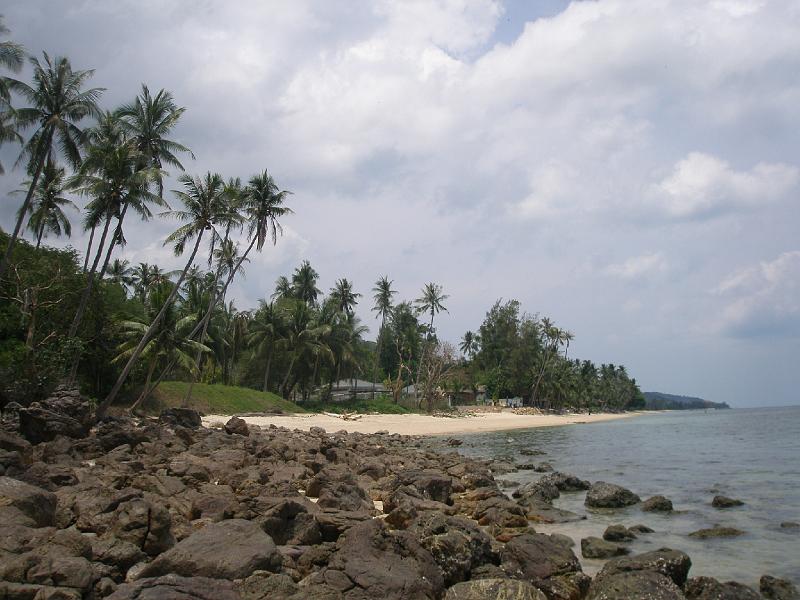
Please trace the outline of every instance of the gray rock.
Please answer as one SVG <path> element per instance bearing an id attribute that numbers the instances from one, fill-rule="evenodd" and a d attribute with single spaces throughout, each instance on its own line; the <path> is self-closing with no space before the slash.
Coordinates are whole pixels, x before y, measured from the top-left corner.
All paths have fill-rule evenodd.
<path id="1" fill-rule="evenodd" d="M 710 528 L 706 528 L 695 531 L 689 534 L 689 537 L 692 537 L 702 539 L 716 538 L 737 537 L 745 534 L 744 531 L 731 527 L 716 525 Z"/>
<path id="2" fill-rule="evenodd" d="M 630 527 L 628 530 L 634 533 L 639 534 L 645 534 L 654 533 L 654 530 L 651 528 L 642 524 L 638 524 Z"/>
<path id="3" fill-rule="evenodd" d="M 142 550 L 150 556 L 155 556 L 171 548 L 176 543 L 171 529 L 172 525 L 171 516 L 168 510 L 158 503 L 149 501 L 142 498 L 136 498 L 119 503 L 114 511 L 109 531 L 112 535 L 121 540 L 129 542 Z"/>
<path id="4" fill-rule="evenodd" d="M 685 583 L 691 566 L 691 561 L 688 555 L 680 551 L 663 548 L 662 549 L 632 556 L 613 559 L 606 563 L 596 578 L 597 579 L 621 573 L 644 571 L 652 571 L 657 572 L 667 577 L 680 587 Z"/>
<path id="5" fill-rule="evenodd" d="M 57 497 L 52 493 L 14 478 L 4 476 L 0 478 L 0 520 L 7 524 L 16 523 L 23 525 L 38 527 L 45 527 L 53 525 L 57 503 Z"/>
<path id="6" fill-rule="evenodd" d="M 641 498 L 626 488 L 616 485 L 600 481 L 593 483 L 586 495 L 585 506 L 593 508 L 620 508 L 638 503 Z"/>
<path id="7" fill-rule="evenodd" d="M 233 519 L 209 525 L 191 535 L 160 555 L 152 562 L 144 568 L 138 577 L 143 578 L 155 577 L 172 573 L 186 577 L 200 576 L 221 579 L 239 579 L 249 576 L 256 570 L 278 571 L 282 562 L 274 541 L 255 523 L 239 519 Z"/>
<path id="8" fill-rule="evenodd" d="M 800 599 L 800 594 L 796 586 L 787 580 L 777 578 L 767 575 L 760 577 L 759 586 L 759 592 L 768 600 L 796 600 Z"/>
<path id="9" fill-rule="evenodd" d="M 590 537 L 581 539 L 581 551 L 584 558 L 601 559 L 605 559 L 628 554 L 630 551 L 627 547 L 595 537 Z"/>
<path id="10" fill-rule="evenodd" d="M 790 521 L 780 522 L 780 527 L 783 529 L 800 529 L 800 523 Z"/>
<path id="11" fill-rule="evenodd" d="M 595 579 L 592 583 L 586 600 L 686 600 L 680 588 L 670 579 L 655 571 L 634 571 L 630 572 L 623 572 L 602 578 Z"/>
<path id="12" fill-rule="evenodd" d="M 722 495 L 718 495 L 713 498 L 711 505 L 715 508 L 721 509 L 741 506 L 744 505 L 744 502 L 740 500 L 727 497 Z"/>
<path id="13" fill-rule="evenodd" d="M 170 574 L 161 577 L 140 579 L 134 582 L 120 585 L 114 593 L 107 597 L 108 600 L 241 600 L 240 595 L 235 591 L 233 582 L 203 577 L 186 577 Z"/>
<path id="14" fill-rule="evenodd" d="M 63 385 L 58 387 L 49 398 L 40 402 L 34 402 L 18 411 L 20 433 L 33 444 L 37 444 L 55 439 L 58 435 L 72 438 L 82 438 L 86 436 L 93 422 L 93 410 L 87 399 L 82 397 L 77 389 Z"/>
<path id="15" fill-rule="evenodd" d="M 661 495 L 657 495 L 645 500 L 642 504 L 641 509 L 646 512 L 673 512 L 673 504 L 669 499 Z"/>
<path id="16" fill-rule="evenodd" d="M 761 596 L 756 592 L 750 588 L 742 584 L 734 582 L 728 582 L 722 583 L 713 578 L 707 577 L 697 577 L 688 580 L 685 587 L 685 592 L 687 600 L 761 600 Z"/>
<path id="17" fill-rule="evenodd" d="M 503 547 L 500 554 L 502 567 L 510 576 L 527 580 L 535 584 L 541 580 L 560 575 L 564 575 L 581 571 L 579 560 L 572 550 L 564 545 L 561 540 L 555 539 L 548 535 L 536 533 L 527 533 L 515 537 Z"/>
<path id="18" fill-rule="evenodd" d="M 633 531 L 620 524 L 608 526 L 602 536 L 604 540 L 612 542 L 620 542 L 631 541 L 637 537 Z"/>
<path id="19" fill-rule="evenodd" d="M 509 579 L 483 579 L 479 580 L 458 583 L 447 590 L 443 600 L 484 600 L 488 599 L 507 600 L 547 600 L 547 596 L 528 582 Z"/>
<path id="20" fill-rule="evenodd" d="M 196 411 L 192 409 L 179 407 L 174 407 L 163 410 L 159 417 L 159 422 L 175 427 L 175 426 L 184 427 L 190 429 L 198 429 L 202 424 L 202 420 L 200 414 Z"/>
<path id="21" fill-rule="evenodd" d="M 245 420 L 235 416 L 233 416 L 224 424 L 224 430 L 229 434 L 237 434 L 246 437 L 250 435 L 249 428 Z"/>

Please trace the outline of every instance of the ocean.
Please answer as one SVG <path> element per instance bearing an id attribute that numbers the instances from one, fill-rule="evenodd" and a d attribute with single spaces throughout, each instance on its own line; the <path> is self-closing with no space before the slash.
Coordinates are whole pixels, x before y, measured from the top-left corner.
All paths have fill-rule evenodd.
<path id="1" fill-rule="evenodd" d="M 789 579 L 800 586 L 800 528 L 781 528 L 781 522 L 800 522 L 800 407 L 668 412 L 600 423 L 477 434 L 462 436 L 461 452 L 469 456 L 499 458 L 515 462 L 548 462 L 557 470 L 592 481 L 604 481 L 628 487 L 643 499 L 660 494 L 673 500 L 673 514 L 645 513 L 635 506 L 608 513 L 589 512 L 583 505 L 585 492 L 562 494 L 553 505 L 587 516 L 585 521 L 556 525 L 533 525 L 537 531 L 566 533 L 576 541 L 575 553 L 580 556 L 580 539 L 589 536 L 601 537 L 607 525 L 619 523 L 629 526 L 643 523 L 656 531 L 652 534 L 644 534 L 630 544 L 633 554 L 666 547 L 684 551 L 692 558 L 691 576 L 707 575 L 724 581 L 733 580 L 755 587 L 761 575 L 766 574 Z M 717 524 L 734 527 L 745 532 L 741 537 L 704 540 L 687 537 L 690 532 Z M 746 505 L 721 511 L 710 506 L 713 496 L 719 494 L 743 500 Z M 497 477 L 523 483 L 540 478 L 540 473 L 521 471 Z M 604 561 L 581 559 L 586 572 L 592 574 L 600 568 Z M 543 451 L 543 456 L 522 455 L 522 449 Z"/>

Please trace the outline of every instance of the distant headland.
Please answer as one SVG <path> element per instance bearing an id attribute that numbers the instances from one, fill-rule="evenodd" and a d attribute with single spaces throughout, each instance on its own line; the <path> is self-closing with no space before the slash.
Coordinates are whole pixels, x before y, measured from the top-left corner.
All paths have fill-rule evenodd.
<path id="1" fill-rule="evenodd" d="M 644 392 L 645 402 L 646 408 L 652 410 L 683 410 L 706 409 L 730 409 L 731 407 L 725 402 L 713 402 L 697 397 L 676 395 L 658 392 Z"/>

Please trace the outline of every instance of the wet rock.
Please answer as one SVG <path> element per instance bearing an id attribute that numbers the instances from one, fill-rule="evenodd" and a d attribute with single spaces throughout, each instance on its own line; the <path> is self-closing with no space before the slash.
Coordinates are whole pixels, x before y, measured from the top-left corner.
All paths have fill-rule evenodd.
<path id="1" fill-rule="evenodd" d="M 528 580 L 536 585 L 538 581 L 552 577 L 581 571 L 580 563 L 574 553 L 559 540 L 545 534 L 527 533 L 515 537 L 504 546 L 500 553 L 501 565 L 506 572 L 513 577 Z"/>
<path id="2" fill-rule="evenodd" d="M 656 495 L 646 500 L 642 503 L 641 510 L 647 512 L 673 512 L 673 505 L 670 499 L 660 495 Z"/>
<path id="3" fill-rule="evenodd" d="M 175 427 L 184 427 L 190 429 L 198 429 L 202 424 L 202 420 L 200 414 L 196 411 L 192 409 L 179 407 L 174 407 L 163 410 L 158 418 L 161 423 Z"/>
<path id="4" fill-rule="evenodd" d="M 557 576 L 542 581 L 537 584 L 538 588 L 544 592 L 548 600 L 583 600 L 589 589 L 592 579 L 587 575 L 580 572 Z"/>
<path id="5" fill-rule="evenodd" d="M 450 438 L 446 440 L 446 443 L 450 446 L 454 447 L 455 446 L 461 446 L 463 443 L 463 441 L 459 439 L 455 438 Z"/>
<path id="6" fill-rule="evenodd" d="M 592 583 L 586 600 L 686 600 L 680 588 L 670 579 L 655 571 L 634 571 L 618 573 L 602 578 L 595 579 Z"/>
<path id="7" fill-rule="evenodd" d="M 551 472 L 554 470 L 551 464 L 547 462 L 543 462 L 534 466 L 533 469 L 535 472 L 544 473 Z"/>
<path id="8" fill-rule="evenodd" d="M 612 542 L 624 542 L 633 540 L 637 537 L 634 532 L 620 524 L 607 527 L 602 536 L 604 540 Z"/>
<path id="9" fill-rule="evenodd" d="M 683 552 L 666 548 L 627 557 L 613 559 L 606 563 L 595 579 L 601 579 L 614 574 L 644 571 L 651 571 L 659 573 L 670 579 L 678 586 L 683 586 L 686 581 L 691 564 L 690 557 Z"/>
<path id="10" fill-rule="evenodd" d="M 718 495 L 713 498 L 711 505 L 715 508 L 721 509 L 741 506 L 744 505 L 744 502 L 740 500 L 727 497 L 722 495 Z"/>
<path id="11" fill-rule="evenodd" d="M 240 435 L 246 437 L 250 435 L 250 431 L 246 421 L 233 415 L 225 424 L 224 429 L 226 433 Z"/>
<path id="12" fill-rule="evenodd" d="M 654 530 L 651 528 L 642 524 L 638 524 L 630 527 L 628 530 L 636 534 L 645 534 L 654 533 Z"/>
<path id="13" fill-rule="evenodd" d="M 800 529 L 800 523 L 790 521 L 780 522 L 780 528 L 785 529 Z"/>
<path id="14" fill-rule="evenodd" d="M 688 580 L 685 587 L 685 592 L 687 600 L 761 600 L 760 595 L 750 588 L 742 584 L 734 582 L 727 582 L 723 583 L 711 577 L 696 577 Z"/>
<path id="15" fill-rule="evenodd" d="M 592 484 L 587 494 L 585 501 L 585 506 L 593 508 L 620 508 L 638 503 L 641 499 L 636 494 L 621 486 L 600 481 Z"/>
<path id="16" fill-rule="evenodd" d="M 509 579 L 483 579 L 479 580 L 458 583 L 447 590 L 443 600 L 483 600 L 487 599 L 518 600 L 548 600 L 546 595 L 528 582 Z"/>
<path id="17" fill-rule="evenodd" d="M 59 436 L 63 436 L 71 438 L 82 438 L 86 436 L 93 422 L 93 410 L 87 399 L 81 396 L 78 390 L 70 386 L 60 385 L 50 397 L 41 402 L 33 402 L 27 407 L 19 409 L 19 431 L 30 443 L 37 444 L 52 440 Z"/>
<path id="18" fill-rule="evenodd" d="M 765 575 L 760 578 L 759 585 L 759 590 L 763 597 L 769 600 L 800 600 L 800 594 L 796 586 L 789 581 L 773 577 L 768 575 Z"/>
<path id="19" fill-rule="evenodd" d="M 692 537 L 702 539 L 716 538 L 737 537 L 745 534 L 744 531 L 731 527 L 716 525 L 710 528 L 706 528 L 695 531 L 689 534 L 689 537 Z"/>
<path id="20" fill-rule="evenodd" d="M 557 508 L 548 503 L 533 497 L 518 499 L 518 502 L 525 510 L 528 520 L 537 523 L 562 523 L 573 522 L 586 519 L 586 515 L 581 515 L 562 509 Z"/>
<path id="21" fill-rule="evenodd" d="M 241 600 L 240 595 L 235 591 L 233 582 L 199 576 L 191 577 L 186 577 L 171 574 L 160 577 L 146 578 L 119 586 L 113 594 L 108 596 L 108 600 L 154 600 L 158 599 L 173 600 Z"/>
<path id="22" fill-rule="evenodd" d="M 53 525 L 56 509 L 57 499 L 54 494 L 43 489 L 3 475 L 0 479 L 0 522 L 37 527 L 46 527 Z"/>
<path id="23" fill-rule="evenodd" d="M 255 523 L 239 519 L 233 519 L 209 525 L 191 535 L 160 555 L 141 571 L 140 578 L 154 577 L 171 573 L 188 577 L 198 576 L 222 579 L 234 579 L 246 577 L 256 570 L 276 571 L 280 568 L 281 560 L 274 541 Z"/>
<path id="24" fill-rule="evenodd" d="M 584 558 L 601 559 L 605 559 L 628 554 L 630 551 L 627 547 L 598 538 L 589 536 L 591 537 L 581 539 L 581 551 Z"/>

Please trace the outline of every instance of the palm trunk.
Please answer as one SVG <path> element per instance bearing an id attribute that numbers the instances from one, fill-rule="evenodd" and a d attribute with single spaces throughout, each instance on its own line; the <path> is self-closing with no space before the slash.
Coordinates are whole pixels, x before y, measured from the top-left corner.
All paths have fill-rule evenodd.
<path id="1" fill-rule="evenodd" d="M 296 358 L 294 355 L 291 360 L 285 377 L 281 385 L 281 396 L 285 398 L 285 390 L 291 374 Z"/>
<path id="2" fill-rule="evenodd" d="M 108 248 L 104 262 L 99 274 L 99 278 L 102 279 L 106 271 L 115 247 L 120 241 L 122 238 L 122 225 L 129 205 L 126 201 L 118 218 L 117 225 Z"/>
<path id="3" fill-rule="evenodd" d="M 12 235 L 9 239 L 2 259 L 0 262 L 0 278 L 1 280 L 8 267 L 16 241 L 19 237 L 22 225 L 27 215 L 37 183 L 42 171 L 45 159 L 44 152 L 45 148 L 49 148 L 52 142 L 53 130 L 51 129 L 45 137 L 40 140 L 37 150 L 38 161 L 28 192 L 20 210 Z"/>
<path id="4" fill-rule="evenodd" d="M 86 308 L 93 284 L 94 277 L 98 267 L 111 221 L 111 215 L 107 214 L 106 220 L 94 261 L 88 275 L 86 287 L 85 287 L 75 316 L 68 332 L 68 337 L 74 337 L 76 334 Z"/>
<path id="5" fill-rule="evenodd" d="M 84 274 L 87 271 L 89 258 L 90 255 L 96 228 L 96 224 L 91 226 L 91 231 L 89 240 L 85 256 L 83 270 Z"/>
<path id="6" fill-rule="evenodd" d="M 35 247 L 37 251 L 40 247 L 44 231 L 44 224 L 43 222 L 39 228 L 39 230 L 37 236 L 37 242 Z"/>
<path id="7" fill-rule="evenodd" d="M 375 394 L 377 374 L 380 355 L 381 345 L 381 337 L 383 333 L 383 329 L 385 324 L 385 317 L 382 317 L 380 330 L 377 338 L 376 349 L 376 354 L 374 362 L 373 374 L 372 381 L 372 399 L 375 400 Z"/>
<path id="8" fill-rule="evenodd" d="M 138 359 L 145 346 L 150 339 L 164 315 L 168 307 L 174 300 L 178 293 L 186 274 L 193 263 L 201 241 L 204 230 L 201 229 L 198 234 L 197 239 L 190 257 L 183 270 L 170 295 L 140 341 L 107 397 L 98 405 L 96 413 L 98 417 L 103 416 L 108 408 L 116 397 L 134 365 Z"/>
<path id="9" fill-rule="evenodd" d="M 157 364 L 157 359 L 153 358 L 147 373 L 146 380 L 142 391 L 140 395 L 134 403 L 129 409 L 130 414 L 134 414 L 139 405 L 149 396 L 150 390 L 150 383 Z"/>
<path id="10" fill-rule="evenodd" d="M 268 387 L 270 371 L 272 356 L 272 350 L 270 350 L 267 359 L 265 371 L 264 375 L 263 388 L 263 392 L 268 392 Z"/>

